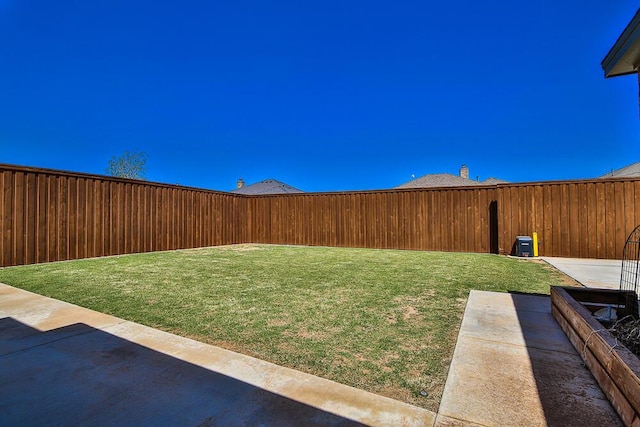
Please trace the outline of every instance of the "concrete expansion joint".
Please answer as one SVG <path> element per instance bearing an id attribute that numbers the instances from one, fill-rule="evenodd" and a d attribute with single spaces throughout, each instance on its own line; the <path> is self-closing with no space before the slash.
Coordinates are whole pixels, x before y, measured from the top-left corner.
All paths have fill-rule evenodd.
<path id="1" fill-rule="evenodd" d="M 437 411 L 436 416 L 436 420 L 435 427 L 449 427 L 447 426 L 455 427 L 459 425 L 461 427 L 491 427 L 491 424 L 485 424 L 477 422 L 473 422 L 466 419 L 451 415 L 447 415 Z M 437 419 L 439 417 L 446 417 L 446 422 Z M 452 425 L 451 421 L 458 422 Z"/>
<path id="2" fill-rule="evenodd" d="M 106 330 L 107 330 L 115 328 L 128 322 L 130 321 L 123 319 L 119 319 L 119 321 L 115 322 L 112 323 L 112 324 L 105 326 L 99 329 Z"/>
<path id="3" fill-rule="evenodd" d="M 475 337 L 469 337 L 469 339 L 487 343 L 498 344 L 502 346 L 517 348 L 522 348 L 533 349 L 546 352 L 562 353 L 564 354 L 573 355 L 576 353 L 572 350 L 567 350 L 567 351 L 556 349 L 552 349 L 546 348 L 542 346 L 538 346 L 531 344 L 519 344 L 503 341 L 485 338 Z"/>
<path id="4" fill-rule="evenodd" d="M 527 347 L 527 345 L 511 343 L 503 341 L 485 338 L 475 337 L 468 337 L 469 340 L 471 340 L 488 343 L 497 344 L 501 345 L 502 346 L 507 346 L 517 348 Z"/>

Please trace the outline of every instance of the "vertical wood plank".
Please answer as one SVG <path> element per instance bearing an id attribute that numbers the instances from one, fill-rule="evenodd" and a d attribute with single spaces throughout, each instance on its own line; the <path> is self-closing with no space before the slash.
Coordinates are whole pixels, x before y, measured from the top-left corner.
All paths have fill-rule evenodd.
<path id="1" fill-rule="evenodd" d="M 616 244 L 615 240 L 616 236 L 616 219 L 615 202 L 616 204 L 615 195 L 615 183 L 607 180 L 604 184 L 605 201 L 604 205 L 605 211 L 604 219 L 605 237 L 605 258 L 614 258 L 616 253 Z"/>
<path id="2" fill-rule="evenodd" d="M 578 183 L 578 208 L 579 210 L 577 224 L 578 222 L 578 236 L 576 237 L 578 246 L 577 249 L 579 257 L 588 257 L 589 255 L 591 241 L 590 237 L 589 220 L 589 208 L 588 201 L 589 203 L 588 185 Z"/>
<path id="3" fill-rule="evenodd" d="M 598 241 L 597 229 L 598 225 L 596 218 L 597 212 L 597 207 L 596 185 L 591 183 L 586 186 L 586 195 L 585 208 L 587 212 L 587 222 L 586 231 L 588 238 L 586 239 L 587 243 L 587 251 L 586 256 L 590 258 L 597 258 L 599 253 L 600 245 Z"/>
<path id="4" fill-rule="evenodd" d="M 624 219 L 623 234 L 626 238 L 632 232 L 636 225 L 635 218 L 635 214 L 636 204 L 635 202 L 636 198 L 634 182 L 632 181 L 626 181 L 622 183 L 622 191 L 624 203 L 623 211 L 624 213 Z M 624 245 L 620 251 L 621 255 L 624 247 Z"/>
<path id="5" fill-rule="evenodd" d="M 635 226 L 640 225 L 640 180 L 635 180 L 634 182 L 633 180 L 634 194 L 634 204 L 633 202 L 634 210 L 633 223 Z"/>
<path id="6" fill-rule="evenodd" d="M 13 229 L 12 234 L 14 236 L 12 252 L 14 260 L 14 265 L 19 265 L 24 264 L 24 227 L 25 203 L 24 199 L 25 187 L 25 175 L 22 171 L 15 174 L 15 183 L 13 209 L 12 217 L 14 218 L 12 225 Z"/>
<path id="7" fill-rule="evenodd" d="M 71 260 L 76 258 L 77 255 L 76 250 L 76 245 L 77 227 L 76 216 L 77 212 L 76 207 L 76 198 L 77 194 L 76 189 L 76 178 L 72 176 L 65 178 L 66 184 L 65 197 L 66 201 L 65 214 L 65 230 L 66 228 L 65 238 L 67 242 L 65 248 L 65 259 Z"/>
<path id="8" fill-rule="evenodd" d="M 613 238 L 614 242 L 614 250 L 612 256 L 615 259 L 622 259 L 624 243 L 626 240 L 627 234 L 625 228 L 625 211 L 624 182 L 614 182 L 614 195 L 615 229 Z"/>
<path id="9" fill-rule="evenodd" d="M 27 173 L 25 176 L 24 213 L 25 220 L 24 227 L 24 235 L 23 262 L 26 264 L 31 264 L 36 262 L 37 256 L 37 241 L 36 237 L 37 229 L 38 196 L 37 191 L 37 177 L 35 173 Z"/>
<path id="10" fill-rule="evenodd" d="M 10 265 L 136 252 L 243 242 L 253 242 L 381 248 L 489 252 L 491 221 L 488 207 L 493 199 L 498 201 L 498 245 L 509 253 L 517 235 L 538 232 L 541 255 L 606 258 L 619 258 L 627 235 L 640 219 L 640 208 L 635 200 L 640 191 L 640 179 L 603 180 L 503 185 L 492 187 L 395 190 L 348 193 L 294 194 L 247 197 L 179 187 L 30 168 L 1 166 L 0 171 L 0 265 Z"/>
<path id="11" fill-rule="evenodd" d="M 47 176 L 43 173 L 37 175 L 37 198 L 36 215 L 37 219 L 35 236 L 37 248 L 35 262 L 42 263 L 47 261 L 47 180 Z"/>
<path id="12" fill-rule="evenodd" d="M 1 255 L 2 259 L 2 266 L 8 266 L 15 265 L 15 259 L 13 255 L 13 225 L 14 217 L 13 208 L 15 185 L 14 186 L 15 173 L 11 171 L 2 171 L 2 206 L 0 206 L 2 214 L 2 240 L 1 244 L 2 251 Z"/>
<path id="13" fill-rule="evenodd" d="M 578 184 L 575 183 L 567 184 L 569 193 L 569 198 L 567 219 L 568 223 L 564 226 L 569 230 L 568 255 L 573 256 L 572 254 L 580 254 L 580 249 L 581 232 L 580 227 L 580 215 L 579 211 L 580 207 L 580 201 L 579 197 Z"/>

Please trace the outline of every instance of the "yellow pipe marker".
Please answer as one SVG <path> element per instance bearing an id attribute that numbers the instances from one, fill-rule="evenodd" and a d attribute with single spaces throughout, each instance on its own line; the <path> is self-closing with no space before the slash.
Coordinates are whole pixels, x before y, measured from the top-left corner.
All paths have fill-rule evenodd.
<path id="1" fill-rule="evenodd" d="M 537 232 L 533 232 L 533 255 L 534 257 L 538 257 L 538 237 Z"/>

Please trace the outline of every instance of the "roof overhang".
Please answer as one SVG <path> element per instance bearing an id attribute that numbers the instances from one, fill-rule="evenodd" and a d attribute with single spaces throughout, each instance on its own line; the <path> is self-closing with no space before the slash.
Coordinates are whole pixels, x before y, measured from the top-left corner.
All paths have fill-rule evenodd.
<path id="1" fill-rule="evenodd" d="M 640 8 L 602 61 L 601 65 L 606 78 L 636 73 L 638 73 L 638 66 L 640 66 Z"/>

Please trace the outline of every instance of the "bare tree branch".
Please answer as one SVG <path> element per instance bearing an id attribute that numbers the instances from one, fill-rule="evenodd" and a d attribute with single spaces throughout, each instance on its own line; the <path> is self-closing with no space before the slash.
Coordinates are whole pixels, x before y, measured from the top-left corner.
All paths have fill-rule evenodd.
<path id="1" fill-rule="evenodd" d="M 106 174 L 116 177 L 135 179 L 144 179 L 147 168 L 146 169 L 147 154 L 143 152 L 135 152 L 131 153 L 126 150 L 122 156 L 113 156 L 109 161 L 108 166 L 105 170 Z"/>

